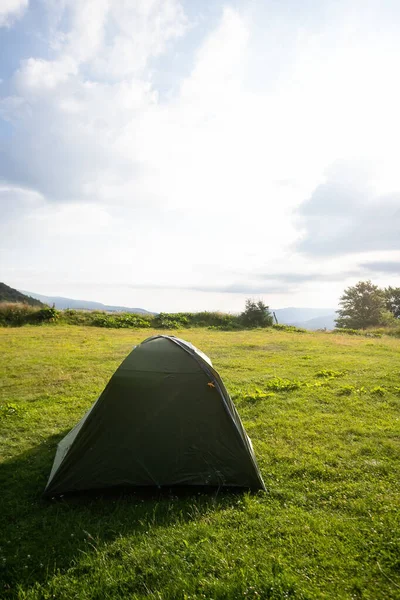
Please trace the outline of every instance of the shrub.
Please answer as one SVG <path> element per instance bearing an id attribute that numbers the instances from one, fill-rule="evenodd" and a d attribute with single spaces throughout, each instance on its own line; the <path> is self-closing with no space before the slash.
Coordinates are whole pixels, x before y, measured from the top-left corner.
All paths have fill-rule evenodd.
<path id="1" fill-rule="evenodd" d="M 73 325 L 90 325 L 90 321 L 94 313 L 86 311 L 80 311 L 72 309 L 67 309 L 62 311 L 61 316 L 62 322 Z M 98 311 L 95 313 L 98 314 Z"/>
<path id="2" fill-rule="evenodd" d="M 231 330 L 240 329 L 241 327 L 238 316 L 227 313 L 217 312 L 211 312 L 203 311 L 205 312 L 195 313 L 190 315 L 191 317 L 190 321 L 192 325 L 202 327 L 206 326 L 212 329 L 228 331 Z"/>
<path id="3" fill-rule="evenodd" d="M 371 337 L 382 337 L 383 335 L 387 335 L 393 337 L 400 337 L 400 326 L 389 326 L 391 327 L 378 328 L 371 330 L 365 334 Z"/>
<path id="4" fill-rule="evenodd" d="M 46 306 L 42 308 L 22 303 L 0 303 L 0 325 L 5 326 L 21 326 L 27 324 L 41 324 L 49 322 L 54 322 L 59 319 L 60 313 L 53 307 Z"/>
<path id="5" fill-rule="evenodd" d="M 255 301 L 247 298 L 244 312 L 240 316 L 240 321 L 246 328 L 267 327 L 273 325 L 273 317 L 269 310 L 269 307 L 265 305 L 262 301 L 255 302 Z"/>
<path id="6" fill-rule="evenodd" d="M 100 313 L 98 312 L 91 317 L 89 324 L 93 326 L 109 328 L 148 328 L 152 325 L 150 322 L 133 313 L 118 313 L 114 315 L 111 315 L 107 313 Z"/>
<path id="7" fill-rule="evenodd" d="M 310 332 L 307 330 L 293 325 L 279 324 L 273 324 L 272 328 L 279 331 L 291 332 L 304 333 Z"/>
<path id="8" fill-rule="evenodd" d="M 59 320 L 60 316 L 60 312 L 55 309 L 55 307 L 45 307 L 38 310 L 31 314 L 30 323 L 36 323 L 55 322 Z"/>
<path id="9" fill-rule="evenodd" d="M 98 327 L 115 327 L 115 320 L 110 316 L 105 313 L 101 314 L 96 314 L 91 320 L 90 325 Z"/>
<path id="10" fill-rule="evenodd" d="M 32 319 L 34 314 L 38 312 L 39 309 L 30 305 L 22 303 L 18 303 L 2 302 L 0 305 L 0 325 L 5 326 L 21 326 L 29 322 L 30 319 Z"/>
<path id="11" fill-rule="evenodd" d="M 160 313 L 153 319 L 153 325 L 155 328 L 166 329 L 177 329 L 187 327 L 189 326 L 189 319 L 187 314 L 181 313 L 172 314 L 166 313 Z"/>

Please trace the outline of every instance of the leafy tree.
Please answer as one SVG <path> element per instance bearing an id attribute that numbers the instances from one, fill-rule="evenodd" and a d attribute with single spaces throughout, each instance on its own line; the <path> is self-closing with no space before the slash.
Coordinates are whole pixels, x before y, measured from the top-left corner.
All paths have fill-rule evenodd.
<path id="1" fill-rule="evenodd" d="M 394 288 L 390 287 L 384 289 L 384 293 L 386 306 L 387 310 L 397 319 L 400 319 L 400 287 Z"/>
<path id="2" fill-rule="evenodd" d="M 244 312 L 242 312 L 240 316 L 240 320 L 245 327 L 267 327 L 273 325 L 273 319 L 272 315 L 269 310 L 269 307 L 264 304 L 261 300 L 257 302 L 251 299 L 247 299 Z"/>
<path id="3" fill-rule="evenodd" d="M 346 289 L 340 299 L 341 309 L 337 311 L 339 316 L 335 321 L 338 328 L 363 329 L 381 324 L 382 320 L 382 315 L 385 309 L 385 296 L 383 290 L 369 281 L 360 281 L 356 285 Z"/>

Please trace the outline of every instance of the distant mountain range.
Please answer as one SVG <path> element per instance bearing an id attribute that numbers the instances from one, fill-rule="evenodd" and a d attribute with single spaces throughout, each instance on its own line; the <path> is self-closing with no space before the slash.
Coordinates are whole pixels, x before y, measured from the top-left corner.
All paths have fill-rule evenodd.
<path id="1" fill-rule="evenodd" d="M 335 320 L 337 317 L 336 312 L 331 314 L 325 315 L 308 320 L 303 322 L 293 323 L 294 325 L 310 330 L 325 329 L 330 330 L 334 329 L 336 325 Z"/>
<path id="2" fill-rule="evenodd" d="M 69 298 L 54 296 L 47 296 L 37 293 L 19 290 L 23 294 L 28 295 L 42 302 L 51 306 L 54 304 L 55 308 L 60 309 L 73 309 L 96 310 L 112 312 L 125 312 L 141 314 L 155 314 L 141 308 L 132 308 L 120 306 L 105 305 L 105 304 L 93 301 L 79 300 Z"/>
<path id="3" fill-rule="evenodd" d="M 303 308 L 289 307 L 291 308 L 277 309 L 271 309 L 275 314 L 279 323 L 293 325 L 311 330 L 324 329 L 334 329 L 335 325 L 336 309 L 332 308 Z"/>

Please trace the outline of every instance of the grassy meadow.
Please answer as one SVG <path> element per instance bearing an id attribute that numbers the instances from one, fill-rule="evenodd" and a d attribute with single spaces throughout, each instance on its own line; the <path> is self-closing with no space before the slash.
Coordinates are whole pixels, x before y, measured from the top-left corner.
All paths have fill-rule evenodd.
<path id="1" fill-rule="evenodd" d="M 239 598 L 264 599 L 344 599 L 387 600 L 400 599 L 400 339 L 262 330 L 226 332 L 197 329 L 170 332 L 193 343 L 210 356 L 234 400 L 253 445 L 268 492 L 253 495 L 228 493 L 144 498 L 134 495 L 104 498 L 91 497 L 45 501 L 41 498 L 59 441 L 93 403 L 120 362 L 135 344 L 153 334 L 154 330 L 102 329 L 91 327 L 48 325 L 0 329 L 0 597 L 24 599 L 90 599 L 225 600 Z"/>

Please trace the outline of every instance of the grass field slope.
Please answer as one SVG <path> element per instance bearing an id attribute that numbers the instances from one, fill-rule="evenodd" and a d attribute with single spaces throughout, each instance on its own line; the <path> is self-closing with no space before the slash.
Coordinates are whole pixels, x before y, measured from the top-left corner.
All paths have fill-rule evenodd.
<path id="1" fill-rule="evenodd" d="M 208 354 L 223 378 L 251 438 L 268 493 L 191 495 L 143 498 L 136 495 L 41 500 L 58 442 L 89 408 L 129 350 L 154 331 L 52 325 L 0 329 L 0 597 L 24 599 L 150 599 L 159 600 L 298 599 L 395 600 L 400 598 L 400 339 L 387 337 L 373 338 L 325 333 L 305 333 L 270 330 L 226 332 L 197 329 L 168 332 L 185 338 Z"/>

